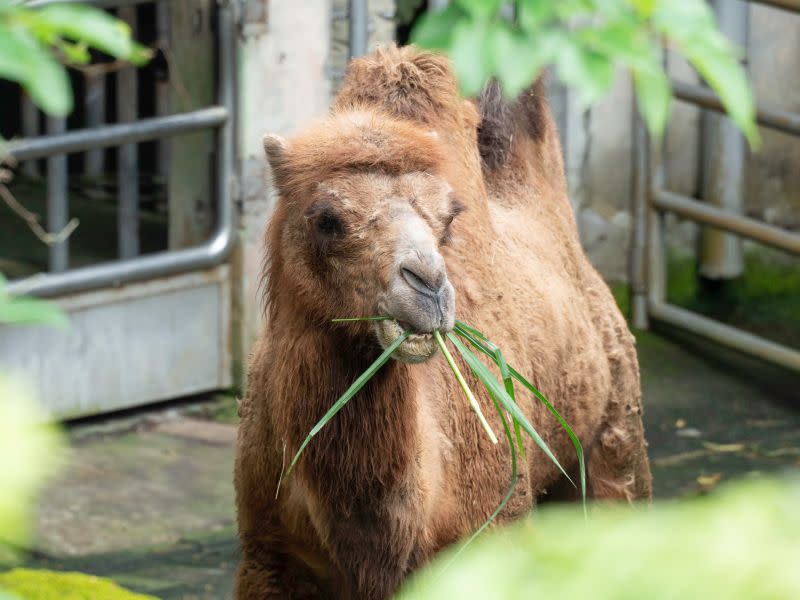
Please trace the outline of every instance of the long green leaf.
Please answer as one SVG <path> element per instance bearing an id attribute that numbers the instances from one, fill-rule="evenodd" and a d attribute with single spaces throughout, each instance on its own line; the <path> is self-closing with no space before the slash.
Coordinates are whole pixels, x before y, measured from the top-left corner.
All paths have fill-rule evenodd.
<path id="1" fill-rule="evenodd" d="M 574 484 L 549 447 L 530 423 L 515 401 L 509 396 L 504 388 L 497 380 L 488 368 L 452 333 L 447 333 L 448 337 L 459 351 L 475 374 L 489 391 L 495 395 L 512 417 L 517 420 L 536 443 L 569 481 Z"/>
<path id="2" fill-rule="evenodd" d="M 352 322 L 367 321 L 376 321 L 391 320 L 391 317 L 385 316 L 373 316 L 369 317 L 362 317 L 340 318 L 332 319 L 331 322 L 338 323 Z"/>
<path id="3" fill-rule="evenodd" d="M 68 318 L 57 306 L 47 302 L 33 298 L 0 296 L 0 323 L 11 324 L 38 324 L 63 328 L 69 324 Z"/>
<path id="4" fill-rule="evenodd" d="M 512 400 L 516 401 L 513 381 L 509 367 L 500 349 L 496 347 L 494 359 L 499 368 L 504 384 L 506 391 Z M 515 419 L 511 419 L 513 420 L 515 435 L 521 458 L 525 460 L 524 447 L 520 422 Z"/>
<path id="5" fill-rule="evenodd" d="M 509 367 L 510 375 L 533 394 L 537 399 L 543 403 L 564 429 L 571 441 L 575 449 L 579 464 L 581 489 L 585 512 L 586 488 L 586 475 L 584 451 L 581 442 L 570 426 L 553 405 L 528 380 L 512 367 Z M 494 360 L 495 356 L 493 349 L 497 347 L 486 339 L 484 343 L 480 338 L 487 339 L 479 331 L 457 320 L 455 331 L 470 342 L 473 346 Z"/>
<path id="6" fill-rule="evenodd" d="M 465 380 L 461 372 L 445 344 L 439 331 L 434 331 L 434 336 L 446 360 L 450 367 L 469 402 L 470 406 L 475 413 L 484 430 L 493 444 L 497 444 L 498 440 L 486 419 L 474 395 Z"/>
<path id="7" fill-rule="evenodd" d="M 443 571 L 447 569 L 470 544 L 489 526 L 505 507 L 512 496 L 516 487 L 517 477 L 517 456 L 513 438 L 502 407 L 496 397 L 490 391 L 489 394 L 497 411 L 500 416 L 511 453 L 512 473 L 508 491 L 501 502 L 479 529 L 474 532 L 461 546 L 448 562 Z"/>
<path id="8" fill-rule="evenodd" d="M 410 335 L 410 331 L 405 331 L 402 335 L 397 338 L 354 382 L 331 407 L 312 429 L 301 445 L 290 464 L 286 472 L 287 477 L 298 461 L 303 451 L 311 440 L 347 403 L 375 374 L 388 360 L 395 351 Z"/>

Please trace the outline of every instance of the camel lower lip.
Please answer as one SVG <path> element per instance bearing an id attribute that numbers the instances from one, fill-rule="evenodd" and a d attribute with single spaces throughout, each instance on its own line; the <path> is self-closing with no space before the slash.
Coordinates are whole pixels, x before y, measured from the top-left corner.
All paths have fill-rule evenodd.
<path id="1" fill-rule="evenodd" d="M 406 362 L 423 362 L 435 354 L 437 347 L 433 334 L 409 331 L 407 324 L 393 319 L 376 322 L 376 332 L 382 345 L 385 349 L 404 332 L 409 332 L 407 337 L 394 353 L 393 358 Z"/>

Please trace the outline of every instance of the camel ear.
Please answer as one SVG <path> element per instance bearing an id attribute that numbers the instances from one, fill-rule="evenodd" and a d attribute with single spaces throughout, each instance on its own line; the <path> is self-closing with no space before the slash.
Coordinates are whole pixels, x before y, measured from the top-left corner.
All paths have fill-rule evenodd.
<path id="1" fill-rule="evenodd" d="M 286 139 L 279 135 L 275 134 L 269 134 L 264 136 L 263 140 L 263 144 L 268 161 L 273 170 L 277 170 L 284 164 L 287 153 L 289 149 L 289 145 Z"/>

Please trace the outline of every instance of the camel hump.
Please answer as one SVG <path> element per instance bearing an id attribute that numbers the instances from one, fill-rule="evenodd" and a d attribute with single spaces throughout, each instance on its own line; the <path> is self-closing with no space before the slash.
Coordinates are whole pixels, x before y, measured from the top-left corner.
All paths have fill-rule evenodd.
<path id="1" fill-rule="evenodd" d="M 421 50 L 413 45 L 398 48 L 394 43 L 365 56 L 353 60 L 348 67 L 343 83 L 334 103 L 334 111 L 360 106 L 380 109 L 397 118 L 410 120 L 433 126 L 441 124 L 442 119 L 449 120 L 459 109 L 461 102 L 455 76 L 448 60 L 445 56 Z"/>
<path id="2" fill-rule="evenodd" d="M 491 171 L 502 168 L 510 162 L 515 144 L 522 137 L 537 143 L 543 141 L 551 122 L 547 100 L 547 92 L 544 77 L 540 76 L 534 83 L 513 100 L 504 97 L 499 84 L 496 80 L 491 80 L 484 88 L 477 100 L 480 119 L 478 130 L 478 143 L 484 169 Z"/>

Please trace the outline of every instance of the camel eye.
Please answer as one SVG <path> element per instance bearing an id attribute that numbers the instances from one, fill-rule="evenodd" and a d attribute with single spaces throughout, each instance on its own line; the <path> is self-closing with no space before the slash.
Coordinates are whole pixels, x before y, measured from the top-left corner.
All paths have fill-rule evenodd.
<path id="1" fill-rule="evenodd" d="M 443 220 L 443 233 L 441 236 L 439 241 L 440 245 L 447 245 L 451 240 L 451 226 L 456 217 L 464 211 L 465 209 L 464 205 L 456 199 L 453 199 L 450 210 Z"/>
<path id="2" fill-rule="evenodd" d="M 311 205 L 306 211 L 305 215 L 309 228 L 310 236 L 317 251 L 326 254 L 332 250 L 335 243 L 339 242 L 345 232 L 345 226 L 341 218 L 334 207 L 327 200 L 321 200 Z"/>
<path id="3" fill-rule="evenodd" d="M 316 217 L 315 222 L 316 229 L 320 234 L 328 236 L 334 236 L 342 232 L 342 226 L 340 221 L 336 215 L 331 212 L 324 212 Z"/>

